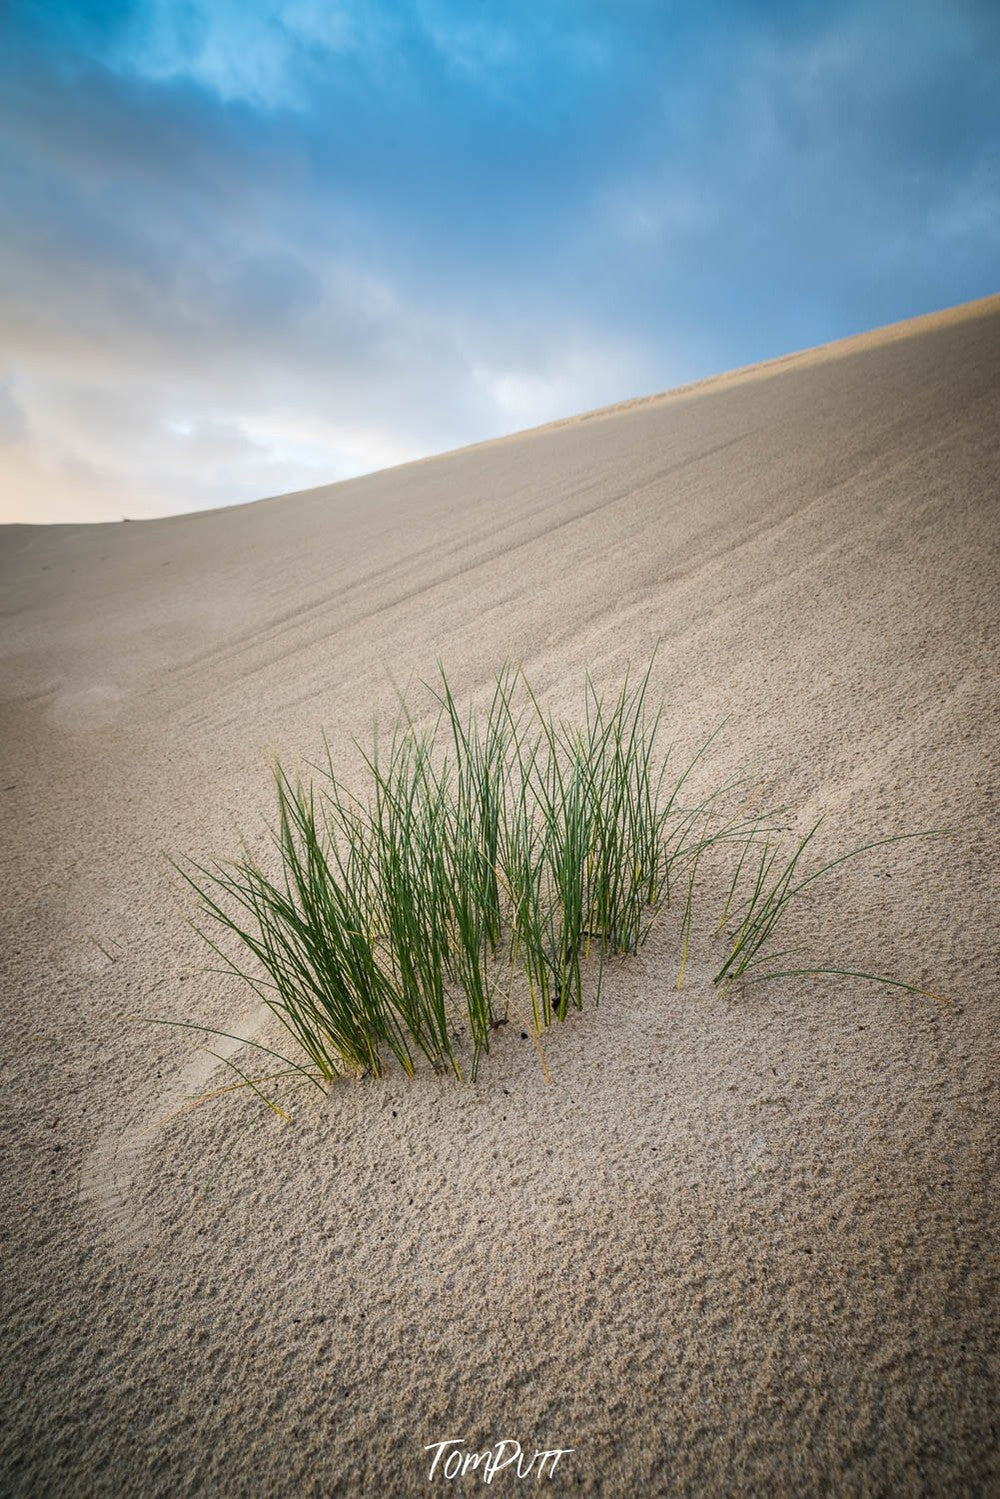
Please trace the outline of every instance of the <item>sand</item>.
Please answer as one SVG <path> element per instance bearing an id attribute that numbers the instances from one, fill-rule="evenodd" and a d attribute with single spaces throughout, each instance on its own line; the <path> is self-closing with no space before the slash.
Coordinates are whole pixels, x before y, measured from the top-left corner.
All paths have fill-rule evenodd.
<path id="1" fill-rule="evenodd" d="M 10 527 L 2 532 L 3 1142 L 3 1411 L 0 1487 L 9 1494 L 411 1495 L 427 1490 L 431 1442 L 565 1449 L 552 1489 L 610 1494 L 980 1494 L 998 1491 L 998 921 L 997 711 L 1000 577 L 1000 297 L 673 393 L 331 487 L 220 512 L 112 526 Z M 732 715 L 704 774 L 767 777 L 800 828 L 826 810 L 823 848 L 945 823 L 956 836 L 881 849 L 816 897 L 801 920 L 813 954 L 939 987 L 950 1006 L 847 980 L 784 980 L 720 1000 L 697 953 L 678 993 L 676 933 L 665 920 L 641 955 L 616 967 L 601 1003 L 545 1036 L 550 1087 L 518 1023 L 504 1028 L 476 1086 L 420 1075 L 338 1086 L 283 1126 L 238 1094 L 170 1118 L 188 1095 L 226 1079 L 186 1033 L 127 1022 L 127 1015 L 183 1017 L 266 1037 L 253 996 L 206 967 L 161 853 L 227 854 L 270 810 L 267 756 L 314 757 L 326 729 L 338 760 L 393 706 L 394 684 L 430 675 L 441 656 L 461 697 L 480 696 L 503 659 L 519 658 L 546 699 L 569 711 L 585 667 L 608 683 L 659 642 L 654 680 L 682 749 Z M 437 1474 L 432 1489 L 476 1489 L 482 1476 L 449 1482 Z M 505 1469 L 493 1490 L 527 1487 Z"/>

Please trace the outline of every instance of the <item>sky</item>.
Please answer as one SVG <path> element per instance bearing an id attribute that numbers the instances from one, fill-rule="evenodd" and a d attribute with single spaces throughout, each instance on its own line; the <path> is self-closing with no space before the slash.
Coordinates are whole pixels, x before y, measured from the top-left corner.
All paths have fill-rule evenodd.
<path id="1" fill-rule="evenodd" d="M 768 4 L 763 0 L 198 0 L 5 0 L 0 12 L 0 522 L 114 521 L 214 507 L 331 482 L 652 391 L 1000 290 L 1000 5 L 962 0 L 874 0 Z"/>

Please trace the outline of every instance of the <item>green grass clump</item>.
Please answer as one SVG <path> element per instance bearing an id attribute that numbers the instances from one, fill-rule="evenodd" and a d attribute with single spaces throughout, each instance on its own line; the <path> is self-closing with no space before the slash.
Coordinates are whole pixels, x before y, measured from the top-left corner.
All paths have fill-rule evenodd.
<path id="1" fill-rule="evenodd" d="M 857 854 L 899 839 L 879 839 L 804 874 L 803 861 L 819 824 L 783 856 L 774 814 L 748 813 L 751 799 L 732 782 L 699 800 L 689 796 L 690 777 L 712 740 L 677 772 L 662 744 L 662 709 L 648 706 L 651 664 L 643 677 L 607 699 L 587 679 L 580 723 L 569 726 L 544 710 L 521 673 L 508 668 L 498 676 L 487 713 L 461 712 L 442 671 L 429 727 L 420 729 L 404 707 L 387 741 L 362 754 L 370 794 L 360 802 L 339 778 L 330 754 L 308 784 L 275 767 L 278 812 L 267 870 L 248 850 L 234 863 L 191 864 L 180 869 L 219 937 L 206 936 L 229 970 L 250 984 L 296 1040 L 305 1058 L 289 1067 L 324 1086 L 340 1075 L 379 1076 L 392 1060 L 411 1075 L 420 1058 L 459 1077 L 470 1048 L 473 1078 L 498 1026 L 512 1013 L 529 1017 L 534 1036 L 584 1004 L 591 972 L 597 1001 L 607 960 L 641 948 L 659 911 L 672 904 L 679 915 L 679 989 L 692 939 L 699 881 L 708 861 L 728 860 L 734 868 L 716 938 L 725 944 L 714 981 L 724 993 L 734 984 L 793 974 L 848 973 L 924 993 L 915 986 L 844 968 L 771 968 L 790 952 L 771 953 L 771 938 L 790 906 L 816 879 Z M 261 1080 L 238 1075 L 259 1094 Z"/>

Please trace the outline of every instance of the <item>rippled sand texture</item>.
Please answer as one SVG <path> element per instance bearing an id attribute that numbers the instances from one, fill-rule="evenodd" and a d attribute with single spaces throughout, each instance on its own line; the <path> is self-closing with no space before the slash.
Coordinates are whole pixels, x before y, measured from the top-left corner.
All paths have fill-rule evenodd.
<path id="1" fill-rule="evenodd" d="M 984 1494 L 997 1486 L 998 909 L 997 702 L 1000 457 L 1000 297 L 694 387 L 325 489 L 219 512 L 114 527 L 7 528 L 2 534 L 3 1112 L 3 1490 L 17 1494 L 413 1495 L 426 1487 L 426 1444 L 450 1438 L 576 1449 L 558 1468 L 553 1490 L 636 1494 Z M 642 955 L 610 973 L 603 1002 L 546 1037 L 550 1087 L 518 1023 L 505 1027 L 476 1087 L 434 1077 L 341 1085 L 285 1128 L 238 1094 L 178 1115 L 187 1097 L 228 1077 L 185 1033 L 124 1022 L 125 1015 L 192 1017 L 246 1035 L 270 1034 L 251 997 L 205 965 L 159 851 L 227 854 L 270 808 L 267 755 L 314 757 L 325 727 L 338 760 L 393 706 L 394 688 L 444 662 L 461 697 L 480 695 L 505 657 L 522 660 L 541 695 L 569 710 L 585 667 L 609 683 L 661 641 L 654 676 L 679 745 L 690 748 L 730 713 L 705 777 L 745 770 L 796 809 L 796 829 L 827 810 L 824 847 L 945 823 L 955 837 L 882 849 L 820 893 L 801 919 L 813 954 L 942 988 L 950 1007 L 848 980 L 781 981 L 720 1000 L 697 954 L 678 993 L 676 930 L 665 919 Z"/>

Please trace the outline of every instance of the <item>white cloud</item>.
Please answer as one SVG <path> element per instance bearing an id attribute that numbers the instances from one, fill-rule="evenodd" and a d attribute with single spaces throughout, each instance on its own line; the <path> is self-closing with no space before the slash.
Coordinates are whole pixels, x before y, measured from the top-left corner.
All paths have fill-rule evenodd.
<path id="1" fill-rule="evenodd" d="M 575 415 L 645 391 L 647 381 L 652 380 L 652 372 L 637 347 L 622 340 L 602 343 L 578 341 L 543 359 L 538 366 L 496 367 L 483 362 L 473 365 L 472 375 L 499 420 L 499 431 L 512 431 Z"/>
<path id="2" fill-rule="evenodd" d="M 300 66 L 303 54 L 315 48 L 337 55 L 352 55 L 374 40 L 373 31 L 382 30 L 373 11 L 358 4 L 338 4 L 333 0 L 275 0 L 262 4 L 249 4 L 244 0 L 213 0 L 197 5 L 180 0 L 150 0 L 133 10 L 128 26 L 117 36 L 108 60 L 152 80 L 166 80 L 185 77 L 209 89 L 227 101 L 239 100 L 267 108 L 298 105 L 303 99 Z"/>

